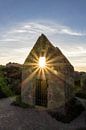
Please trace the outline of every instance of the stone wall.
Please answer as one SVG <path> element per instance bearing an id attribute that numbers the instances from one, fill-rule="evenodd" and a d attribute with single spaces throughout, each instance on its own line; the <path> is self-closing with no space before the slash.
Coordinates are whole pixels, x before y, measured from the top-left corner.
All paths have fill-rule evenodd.
<path id="1" fill-rule="evenodd" d="M 65 103 L 65 101 L 69 100 L 73 95 L 73 91 L 74 81 L 73 77 L 74 69 L 73 67 L 67 59 L 62 53 L 59 49 L 59 48 L 54 47 L 44 35 L 41 35 L 32 49 L 28 57 L 26 58 L 23 69 L 23 74 L 22 78 L 23 82 L 22 87 L 22 100 L 27 103 L 34 104 L 35 98 L 35 86 L 36 88 L 35 82 L 36 78 L 42 78 L 42 73 L 41 75 L 39 74 L 40 68 L 38 71 L 37 63 L 40 56 L 45 56 L 46 58 L 47 65 L 45 70 L 43 70 L 45 74 L 45 78 L 48 79 L 48 108 L 53 109 L 51 108 L 56 108 L 60 106 Z"/>

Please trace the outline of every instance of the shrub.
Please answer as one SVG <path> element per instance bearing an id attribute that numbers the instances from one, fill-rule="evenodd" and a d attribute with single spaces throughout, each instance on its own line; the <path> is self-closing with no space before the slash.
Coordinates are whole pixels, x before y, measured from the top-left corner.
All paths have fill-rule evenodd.
<path id="1" fill-rule="evenodd" d="M 0 98 L 12 96 L 13 94 L 10 88 L 9 87 L 8 85 L 7 87 L 7 83 L 4 77 L 2 76 L 0 76 Z"/>

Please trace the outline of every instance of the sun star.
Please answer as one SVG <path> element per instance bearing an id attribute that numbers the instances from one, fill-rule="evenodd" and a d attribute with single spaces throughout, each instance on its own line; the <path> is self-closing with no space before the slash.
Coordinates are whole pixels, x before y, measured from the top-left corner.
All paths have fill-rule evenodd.
<path id="1" fill-rule="evenodd" d="M 40 57 L 39 59 L 39 63 L 38 64 L 40 68 L 45 68 L 46 64 L 46 58 L 44 57 Z"/>

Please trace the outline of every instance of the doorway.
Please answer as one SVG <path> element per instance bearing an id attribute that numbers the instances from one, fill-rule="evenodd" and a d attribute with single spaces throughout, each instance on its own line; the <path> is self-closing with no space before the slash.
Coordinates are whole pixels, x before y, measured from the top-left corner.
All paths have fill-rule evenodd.
<path id="1" fill-rule="evenodd" d="M 36 84 L 35 97 L 35 104 L 40 106 L 44 106 L 47 107 L 47 91 L 48 85 L 47 80 L 37 79 L 36 80 Z"/>

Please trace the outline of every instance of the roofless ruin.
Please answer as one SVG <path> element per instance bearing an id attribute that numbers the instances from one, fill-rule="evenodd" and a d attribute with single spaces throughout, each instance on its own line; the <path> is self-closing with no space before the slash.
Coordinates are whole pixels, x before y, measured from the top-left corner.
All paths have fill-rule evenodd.
<path id="1" fill-rule="evenodd" d="M 27 103 L 28 104 L 41 106 L 45 106 L 45 107 L 50 109 L 57 108 L 64 104 L 73 96 L 74 78 L 73 80 L 74 69 L 73 67 L 68 60 L 62 53 L 59 49 L 59 48 L 53 46 L 46 36 L 42 34 L 38 39 L 31 51 L 27 57 L 25 61 L 23 66 L 22 83 L 22 88 L 21 93 L 23 102 Z"/>

